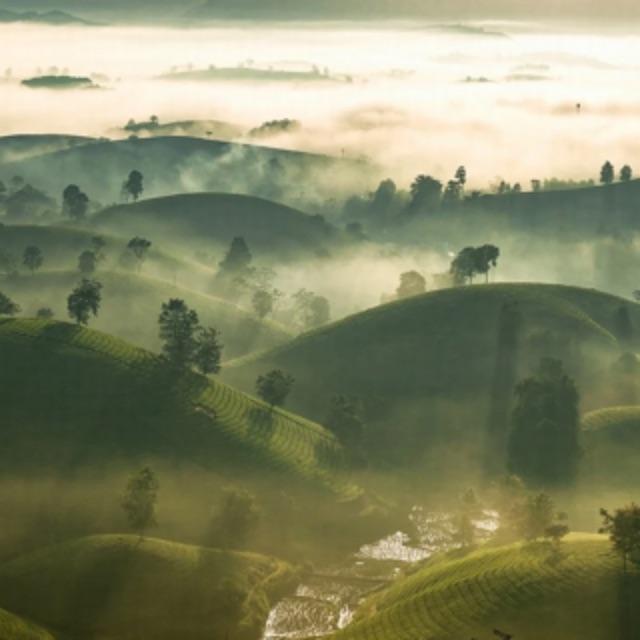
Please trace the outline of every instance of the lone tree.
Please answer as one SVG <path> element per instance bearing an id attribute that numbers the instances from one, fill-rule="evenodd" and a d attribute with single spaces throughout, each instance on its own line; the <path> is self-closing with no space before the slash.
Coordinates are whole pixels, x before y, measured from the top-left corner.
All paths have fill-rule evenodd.
<path id="1" fill-rule="evenodd" d="M 401 299 L 419 295 L 426 292 L 426 280 L 418 271 L 409 271 L 401 274 L 400 279 L 400 284 L 396 290 L 397 299 Z"/>
<path id="2" fill-rule="evenodd" d="M 163 303 L 158 320 L 159 326 L 159 335 L 163 343 L 162 351 L 165 356 L 173 366 L 180 368 L 189 366 L 193 361 L 197 345 L 195 335 L 199 322 L 197 313 L 189 308 L 182 299 L 170 299 L 168 303 Z"/>
<path id="3" fill-rule="evenodd" d="M 511 472 L 534 484 L 550 485 L 565 484 L 573 479 L 581 452 L 579 441 L 579 395 L 574 381 L 565 373 L 561 361 L 543 357 L 535 375 L 520 382 L 515 389 L 516 403 L 512 416 L 512 429 L 508 443 L 508 464 Z"/>
<path id="4" fill-rule="evenodd" d="M 362 418 L 360 417 L 361 409 L 356 399 L 341 395 L 336 395 L 331 400 L 330 408 L 325 423 L 328 429 L 333 432 L 340 442 L 348 449 L 352 451 L 356 451 L 361 447 L 364 434 L 364 424 Z"/>
<path id="5" fill-rule="evenodd" d="M 141 172 L 137 170 L 132 170 L 122 187 L 122 191 L 126 198 L 131 198 L 136 202 L 144 191 L 144 178 Z"/>
<path id="6" fill-rule="evenodd" d="M 621 168 L 620 173 L 620 181 L 624 182 L 628 182 L 632 179 L 633 175 L 633 173 L 632 169 L 629 165 L 625 165 Z"/>
<path id="7" fill-rule="evenodd" d="M 273 294 L 269 291 L 265 289 L 259 289 L 254 292 L 251 300 L 252 306 L 258 318 L 262 320 L 272 313 L 273 311 L 275 299 Z"/>
<path id="8" fill-rule="evenodd" d="M 106 256 L 104 252 L 107 243 L 105 239 L 101 236 L 94 236 L 91 240 L 91 248 L 96 257 L 97 262 L 101 262 L 105 260 Z"/>
<path id="9" fill-rule="evenodd" d="M 48 320 L 52 319 L 55 315 L 53 310 L 51 308 L 47 307 L 43 307 L 37 310 L 36 317 L 39 319 Z"/>
<path id="10" fill-rule="evenodd" d="M 78 259 L 78 269 L 82 274 L 89 275 L 95 272 L 97 267 L 97 262 L 98 262 L 96 254 L 90 250 L 84 250 L 80 255 Z"/>
<path id="11" fill-rule="evenodd" d="M 221 361 L 223 345 L 219 341 L 219 332 L 213 328 L 205 328 L 199 327 L 196 332 L 195 337 L 195 349 L 193 359 L 194 364 L 201 373 L 205 375 L 219 373 L 221 369 Z"/>
<path id="12" fill-rule="evenodd" d="M 292 376 L 280 370 L 273 370 L 265 374 L 258 377 L 256 384 L 256 389 L 258 396 L 272 408 L 276 406 L 283 406 L 292 388 L 295 381 Z"/>
<path id="13" fill-rule="evenodd" d="M 443 186 L 441 182 L 430 176 L 422 174 L 417 176 L 411 185 L 410 190 L 411 198 L 409 206 L 409 210 L 414 213 L 437 210 L 440 204 Z"/>
<path id="14" fill-rule="evenodd" d="M 157 526 L 156 517 L 156 507 L 159 484 L 155 474 L 151 468 L 146 467 L 131 476 L 127 483 L 125 492 L 121 500 L 121 506 L 125 513 L 130 528 L 143 538 L 145 532 L 152 527 Z"/>
<path id="15" fill-rule="evenodd" d="M 78 286 L 72 291 L 67 300 L 67 307 L 69 316 L 79 324 L 87 325 L 91 315 L 97 316 L 100 306 L 102 298 L 101 290 L 102 284 L 94 280 L 84 278 Z"/>
<path id="16" fill-rule="evenodd" d="M 244 238 L 239 236 L 233 238 L 230 247 L 225 255 L 224 259 L 219 264 L 219 272 L 221 276 L 227 277 L 232 276 L 245 275 L 251 265 L 252 259 L 252 255 Z"/>
<path id="17" fill-rule="evenodd" d="M 62 198 L 63 204 L 63 213 L 75 221 L 80 221 L 85 220 L 89 205 L 89 198 L 76 184 L 70 184 L 64 189 Z"/>
<path id="18" fill-rule="evenodd" d="M 463 189 L 466 184 L 467 180 L 467 172 L 465 167 L 463 166 L 459 166 L 455 174 L 455 180 L 463 187 Z"/>
<path id="19" fill-rule="evenodd" d="M 0 315 L 9 316 L 13 316 L 20 312 L 21 310 L 20 306 L 14 302 L 7 296 L 4 293 L 0 292 Z"/>
<path id="20" fill-rule="evenodd" d="M 152 242 L 144 238 L 136 236 L 129 241 L 127 245 L 127 249 L 134 257 L 136 261 L 138 271 L 140 270 L 149 250 L 152 246 Z"/>
<path id="21" fill-rule="evenodd" d="M 330 318 L 330 304 L 327 298 L 318 295 L 305 289 L 301 289 L 292 296 L 294 304 L 293 314 L 296 319 L 304 329 L 312 329 L 323 325 L 329 322 Z"/>
<path id="22" fill-rule="evenodd" d="M 476 256 L 476 250 L 472 247 L 465 247 L 454 258 L 450 266 L 450 272 L 456 284 L 463 284 L 468 280 L 472 285 L 476 270 L 477 265 Z"/>
<path id="23" fill-rule="evenodd" d="M 215 547 L 225 549 L 241 549 L 245 547 L 248 541 L 258 526 L 260 519 L 260 512 L 256 504 L 255 498 L 249 493 L 243 490 L 227 488 L 223 492 L 221 503 L 212 518 L 211 529 L 208 542 Z"/>
<path id="24" fill-rule="evenodd" d="M 621 556 L 623 560 L 624 573 L 627 574 L 627 567 L 629 558 L 640 562 L 640 506 L 633 503 L 625 507 L 616 509 L 613 514 L 604 509 L 599 510 L 603 520 L 603 525 L 599 532 L 609 534 L 610 539 L 613 544 L 614 548 Z"/>
<path id="25" fill-rule="evenodd" d="M 42 267 L 44 261 L 42 252 L 40 248 L 36 246 L 29 246 L 24 250 L 23 257 L 23 264 L 33 273 Z"/>
<path id="26" fill-rule="evenodd" d="M 600 183 L 607 185 L 611 184 L 614 180 L 615 175 L 614 168 L 611 162 L 607 161 L 601 168 L 600 177 Z"/>

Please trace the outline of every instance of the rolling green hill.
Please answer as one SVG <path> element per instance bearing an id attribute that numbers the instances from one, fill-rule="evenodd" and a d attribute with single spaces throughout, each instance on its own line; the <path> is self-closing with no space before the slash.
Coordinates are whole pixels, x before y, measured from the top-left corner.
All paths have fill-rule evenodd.
<path id="1" fill-rule="evenodd" d="M 7 164 L 23 160 L 32 157 L 71 148 L 78 145 L 87 144 L 94 141 L 92 138 L 62 134 L 19 134 L 21 135 L 0 136 L 0 164 Z M 10 179 L 12 175 L 6 175 L 0 169 L 0 177 L 6 180 Z"/>
<path id="2" fill-rule="evenodd" d="M 620 406 L 596 410 L 586 414 L 582 419 L 585 451 L 583 469 L 584 478 L 599 484 L 629 485 L 640 481 L 640 469 L 638 463 L 640 456 L 640 406 Z"/>
<path id="3" fill-rule="evenodd" d="M 360 491 L 341 476 L 341 447 L 324 428 L 285 411 L 269 411 L 265 405 L 217 381 L 190 372 L 176 373 L 159 357 L 106 334 L 63 323 L 34 320 L 0 320 L 0 361 L 12 364 L 0 368 L 0 381 L 4 410 L 1 432 L 5 443 L 0 455 L 6 471 L 42 468 L 61 469 L 117 460 L 156 457 L 169 461 L 184 462 L 227 474 L 234 479 L 259 475 L 263 483 L 268 474 L 295 479 L 296 484 L 344 499 L 358 496 Z"/>
<path id="4" fill-rule="evenodd" d="M 4 610 L 0 609 L 0 637 L 4 640 L 58 640 L 47 631 L 28 621 Z"/>
<path id="5" fill-rule="evenodd" d="M 93 275 L 103 286 L 103 300 L 99 316 L 92 322 L 92 326 L 138 345 L 159 352 L 161 345 L 159 338 L 157 321 L 162 303 L 172 298 L 180 298 L 197 311 L 202 326 L 211 326 L 221 331 L 225 359 L 247 354 L 253 351 L 274 347 L 288 341 L 292 336 L 285 328 L 273 322 L 259 320 L 252 314 L 227 301 L 175 285 L 171 282 L 129 272 L 112 272 L 100 270 Z M 39 308 L 50 307 L 58 319 L 67 319 L 66 299 L 82 276 L 76 271 L 43 271 L 2 282 L 1 290 L 19 303 L 25 316 L 35 316 Z"/>
<path id="6" fill-rule="evenodd" d="M 291 586 L 295 573 L 288 564 L 255 554 L 227 552 L 154 539 L 140 539 L 136 536 L 105 535 L 79 539 L 37 551 L 0 566 L 0 602 L 60 633 L 66 639 L 109 638 L 120 640 L 139 638 L 173 639 L 178 637 L 193 640 L 209 638 L 258 638 L 269 610 L 270 601 Z M 3 640 L 51 638 L 46 634 L 3 636 Z"/>
<path id="7" fill-rule="evenodd" d="M 562 359 L 568 371 L 575 376 L 586 400 L 583 409 L 596 408 L 610 390 L 599 375 L 604 363 L 612 363 L 620 354 L 616 316 L 621 307 L 627 309 L 632 327 L 640 327 L 640 306 L 598 291 L 552 285 L 516 284 L 512 285 L 480 285 L 437 291 L 370 309 L 300 337 L 276 350 L 232 363 L 224 375 L 233 385 L 249 389 L 257 374 L 276 367 L 289 371 L 297 380 L 290 404 L 298 411 L 324 421 L 332 394 L 345 394 L 363 399 L 368 429 L 385 455 L 400 445 L 418 453 L 429 439 L 442 433 L 451 449 L 451 439 L 458 433 L 466 443 L 483 432 L 487 420 L 497 358 L 500 316 L 505 303 L 517 311 L 520 318 L 516 349 L 509 358 L 514 371 L 510 385 L 531 372 L 543 355 Z"/>
<path id="8" fill-rule="evenodd" d="M 145 178 L 145 196 L 160 196 L 187 191 L 221 191 L 253 194 L 281 200 L 285 189 L 292 185 L 294 194 L 298 195 L 304 185 L 315 184 L 316 190 L 324 183 L 332 196 L 336 185 L 336 173 L 346 180 L 349 173 L 361 177 L 363 169 L 362 163 L 300 152 L 224 142 L 192 137 L 163 136 L 149 138 L 134 138 L 113 141 L 103 140 L 18 161 L 0 164 L 0 177 L 23 176 L 28 182 L 50 193 L 61 193 L 69 183 L 78 184 L 94 201 L 108 203 L 120 201 L 122 184 L 132 169 L 140 170 Z"/>
<path id="9" fill-rule="evenodd" d="M 123 235 L 143 235 L 147 237 L 162 237 L 164 243 L 174 243 L 204 250 L 216 247 L 227 249 L 233 237 L 240 235 L 245 238 L 250 248 L 259 256 L 266 254 L 283 254 L 324 255 L 336 240 L 336 229 L 319 217 L 306 215 L 294 209 L 264 199 L 241 195 L 208 193 L 178 195 L 141 201 L 133 204 L 115 206 L 98 213 L 93 221 L 96 228 Z"/>
<path id="10" fill-rule="evenodd" d="M 457 640 L 461 638 L 491 638 L 496 628 L 514 635 L 518 640 L 570 640 L 609 640 L 613 638 L 630 638 L 637 627 L 638 611 L 629 605 L 640 595 L 637 578 L 628 580 L 628 592 L 623 592 L 621 560 L 612 553 L 609 542 L 603 536 L 576 534 L 569 537 L 555 553 L 550 545 L 537 543 L 519 544 L 496 548 L 482 548 L 463 557 L 449 556 L 432 561 L 412 575 L 400 580 L 387 590 L 370 598 L 360 610 L 354 623 L 331 638 L 342 640 Z"/>

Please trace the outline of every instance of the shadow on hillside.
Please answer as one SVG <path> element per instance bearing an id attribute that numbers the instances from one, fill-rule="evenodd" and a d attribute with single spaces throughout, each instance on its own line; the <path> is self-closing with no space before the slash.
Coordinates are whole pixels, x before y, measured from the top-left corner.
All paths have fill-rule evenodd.
<path id="1" fill-rule="evenodd" d="M 60 342 L 69 341 L 82 332 L 82 328 L 78 325 L 63 323 L 54 323 L 44 327 L 41 332 L 41 336 L 52 341 Z"/>
<path id="2" fill-rule="evenodd" d="M 619 627 L 620 631 L 619 636 L 620 640 L 637 640 L 640 627 L 640 607 L 637 606 L 640 599 L 640 575 L 636 574 L 620 575 L 618 587 Z"/>

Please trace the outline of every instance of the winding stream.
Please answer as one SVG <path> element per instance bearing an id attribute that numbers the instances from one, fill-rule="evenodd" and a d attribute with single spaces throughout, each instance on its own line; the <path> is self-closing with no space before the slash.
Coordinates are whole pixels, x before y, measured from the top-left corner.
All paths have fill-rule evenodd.
<path id="1" fill-rule="evenodd" d="M 296 640 L 327 635 L 345 627 L 351 622 L 358 606 L 368 594 L 392 582 L 407 565 L 425 560 L 435 553 L 459 546 L 454 541 L 455 526 L 453 514 L 438 512 L 427 512 L 415 507 L 409 515 L 418 533 L 418 540 L 413 543 L 406 533 L 399 531 L 372 544 L 365 545 L 339 565 L 325 568 L 309 575 L 292 596 L 286 597 L 275 605 L 269 614 L 262 640 Z M 473 521 L 478 541 L 486 539 L 494 533 L 498 525 L 497 513 L 485 510 L 481 516 Z"/>

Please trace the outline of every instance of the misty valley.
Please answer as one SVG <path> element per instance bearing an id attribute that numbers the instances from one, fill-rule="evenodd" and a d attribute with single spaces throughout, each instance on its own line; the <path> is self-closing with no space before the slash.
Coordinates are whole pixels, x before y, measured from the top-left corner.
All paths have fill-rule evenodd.
<path id="1" fill-rule="evenodd" d="M 632 640 L 640 636 L 640 184 L 637 14 L 620 0 L 616 16 L 604 17 L 593 2 L 568 3 L 554 15 L 550 2 L 523 6 L 372 2 L 367 14 L 358 3 L 226 2 L 0 0 L 0 640 Z"/>

